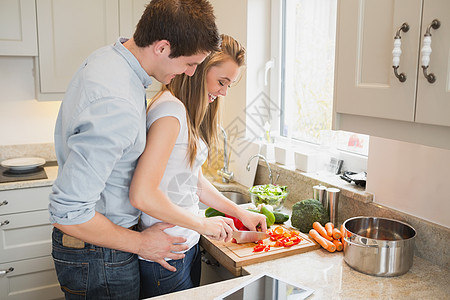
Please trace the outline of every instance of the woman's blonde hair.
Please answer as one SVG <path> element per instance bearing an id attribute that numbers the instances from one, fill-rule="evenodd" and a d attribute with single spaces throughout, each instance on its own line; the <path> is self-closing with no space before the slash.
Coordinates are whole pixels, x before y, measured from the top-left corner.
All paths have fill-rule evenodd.
<path id="1" fill-rule="evenodd" d="M 178 75 L 168 84 L 162 87 L 160 92 L 156 95 L 152 102 L 157 99 L 162 92 L 168 90 L 185 105 L 187 113 L 188 139 L 188 148 L 187 157 L 191 167 L 195 161 L 198 148 L 198 142 L 200 138 L 204 141 L 208 148 L 208 157 L 211 148 L 217 143 L 218 137 L 217 130 L 218 118 L 218 114 L 220 106 L 220 96 L 213 103 L 209 103 L 206 79 L 207 73 L 211 67 L 217 66 L 228 60 L 232 60 L 240 67 L 245 64 L 245 48 L 238 42 L 230 36 L 222 34 L 220 50 L 212 53 L 198 66 L 193 76 L 189 76 L 185 74 Z"/>

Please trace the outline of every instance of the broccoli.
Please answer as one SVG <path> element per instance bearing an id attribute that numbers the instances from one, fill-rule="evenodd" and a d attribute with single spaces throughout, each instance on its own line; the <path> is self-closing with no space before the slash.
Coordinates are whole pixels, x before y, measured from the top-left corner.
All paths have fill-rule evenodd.
<path id="1" fill-rule="evenodd" d="M 291 222 L 292 226 L 296 227 L 302 232 L 307 233 L 313 228 L 312 225 L 316 220 L 322 224 L 329 222 L 329 216 L 327 210 L 323 206 L 320 201 L 313 199 L 307 199 L 302 201 L 295 203 L 292 209 Z"/>

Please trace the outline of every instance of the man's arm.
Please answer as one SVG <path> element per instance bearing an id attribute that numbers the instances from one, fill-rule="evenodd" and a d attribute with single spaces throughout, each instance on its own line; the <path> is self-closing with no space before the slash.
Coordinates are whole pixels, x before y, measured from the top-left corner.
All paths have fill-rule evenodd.
<path id="1" fill-rule="evenodd" d="M 170 271 L 175 271 L 175 268 L 167 263 L 164 258 L 179 259 L 183 258 L 184 254 L 172 252 L 177 252 L 187 250 L 186 240 L 181 237 L 175 237 L 167 234 L 162 230 L 174 226 L 166 223 L 158 223 L 142 232 L 133 231 L 114 224 L 102 214 L 96 212 L 93 218 L 84 223 L 73 225 L 63 225 L 56 223 L 52 224 L 65 233 L 97 246 L 110 248 L 137 254 L 144 258 L 157 262 Z"/>

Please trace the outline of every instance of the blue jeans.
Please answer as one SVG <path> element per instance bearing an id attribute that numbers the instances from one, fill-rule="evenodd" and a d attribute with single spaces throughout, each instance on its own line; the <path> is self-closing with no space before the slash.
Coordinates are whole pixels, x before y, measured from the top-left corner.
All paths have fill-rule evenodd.
<path id="1" fill-rule="evenodd" d="M 52 254 L 59 282 L 66 299 L 109 299 L 132 300 L 139 299 L 139 289 L 140 283 L 138 257 L 134 254 L 117 250 L 100 247 L 91 244 L 85 243 L 84 248 L 71 248 L 63 246 L 62 239 L 64 233 L 54 227 L 52 237 Z"/>
<path id="2" fill-rule="evenodd" d="M 167 262 L 176 268 L 177 272 L 172 272 L 164 268 L 159 264 L 154 262 L 150 262 L 143 260 L 139 260 L 141 283 L 141 298 L 147 298 L 183 290 L 199 286 L 200 282 L 201 268 L 201 255 L 198 243 L 185 253 L 185 258 L 178 260 L 171 260 Z"/>

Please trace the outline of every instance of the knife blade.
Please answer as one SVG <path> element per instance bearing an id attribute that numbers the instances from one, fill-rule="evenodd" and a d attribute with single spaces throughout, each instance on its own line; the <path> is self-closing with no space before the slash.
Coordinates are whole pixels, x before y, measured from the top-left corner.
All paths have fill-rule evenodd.
<path id="1" fill-rule="evenodd" d="M 236 241 L 238 243 L 243 243 L 256 242 L 267 238 L 270 237 L 269 234 L 263 232 L 251 231 L 233 231 L 232 236 Z"/>

